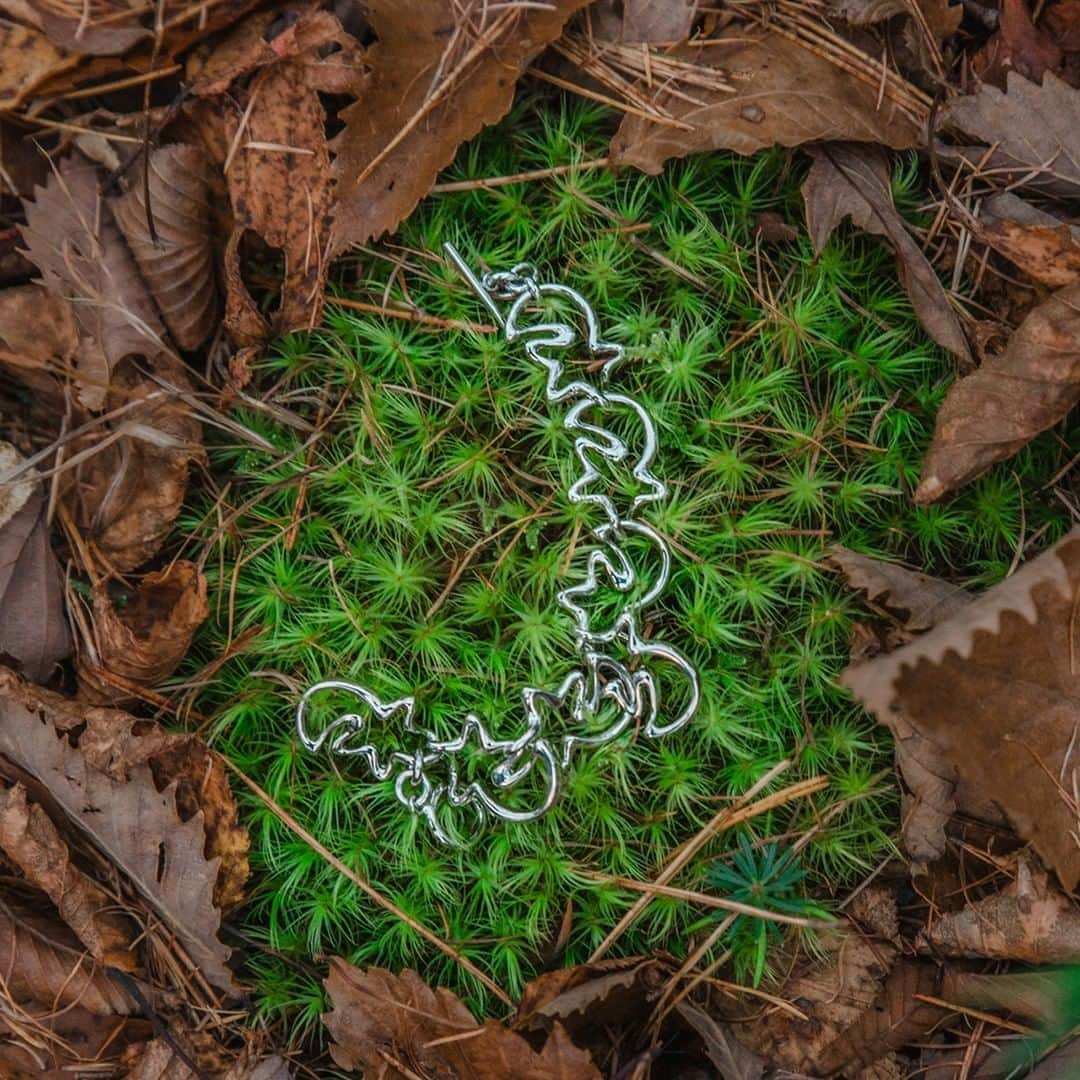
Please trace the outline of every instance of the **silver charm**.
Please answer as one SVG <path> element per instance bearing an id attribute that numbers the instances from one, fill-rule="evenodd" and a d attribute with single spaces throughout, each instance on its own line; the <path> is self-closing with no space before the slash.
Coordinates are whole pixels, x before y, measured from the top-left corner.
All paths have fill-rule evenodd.
<path id="1" fill-rule="evenodd" d="M 456 825 L 455 812 L 468 807 L 482 826 L 489 818 L 515 822 L 534 821 L 553 806 L 577 748 L 601 746 L 634 729 L 653 739 L 677 731 L 693 717 L 701 700 L 698 672 L 673 645 L 640 637 L 639 615 L 663 593 L 671 573 L 670 545 L 652 526 L 634 516 L 641 507 L 667 498 L 667 486 L 650 471 L 657 448 L 656 424 L 635 399 L 568 376 L 560 355 L 575 349 L 602 363 L 599 380 L 604 386 L 623 355 L 623 347 L 600 339 L 595 313 L 580 293 L 562 284 L 540 283 L 529 264 L 477 277 L 452 245 L 445 244 L 447 255 L 493 316 L 508 342 L 522 340 L 527 356 L 547 371 L 546 396 L 549 404 L 570 403 L 562 425 L 576 434 L 574 449 L 582 470 L 566 493 L 570 502 L 594 505 L 605 519 L 590 531 L 596 546 L 588 552 L 584 580 L 558 593 L 558 602 L 574 619 L 578 663 L 557 689 L 525 688 L 522 693 L 523 721 L 514 738 L 495 738 L 481 717 L 468 713 L 457 736 L 444 740 L 416 724 L 414 697 L 385 703 L 363 686 L 339 680 L 317 682 L 302 695 L 296 710 L 296 729 L 305 749 L 362 758 L 374 780 L 393 780 L 397 799 L 424 819 L 440 842 L 456 843 L 473 829 Z M 599 459 L 628 468 L 642 489 L 622 514 L 613 495 L 600 489 Z M 341 714 L 315 734 L 308 727 L 311 702 L 326 692 L 342 692 L 356 699 L 356 711 Z M 382 755 L 370 734 L 370 722 L 391 722 L 401 716 L 401 730 L 416 746 Z M 605 629 L 594 627 L 586 602 L 603 587 L 628 597 Z M 569 321 L 531 321 L 545 297 L 568 303 L 585 327 L 584 339 Z M 686 686 L 675 716 L 666 713 L 656 670 L 663 666 Z M 603 425 L 605 410 L 633 417 L 640 437 L 633 444 Z M 637 568 L 628 543 L 647 549 L 657 566 L 652 579 Z M 560 736 L 549 733 L 544 713 L 553 711 L 572 721 L 576 730 Z M 470 747 L 474 773 L 478 754 L 484 781 L 463 781 L 465 751 Z"/>

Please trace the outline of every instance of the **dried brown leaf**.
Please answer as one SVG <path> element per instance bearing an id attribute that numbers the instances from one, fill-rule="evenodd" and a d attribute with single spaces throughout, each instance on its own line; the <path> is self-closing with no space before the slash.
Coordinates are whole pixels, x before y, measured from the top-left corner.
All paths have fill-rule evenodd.
<path id="1" fill-rule="evenodd" d="M 58 1010 L 48 1003 L 26 1003 L 18 1016 L 8 1014 L 0 1019 L 0 1072 L 8 1080 L 70 1080 L 81 1075 L 100 1076 L 111 1066 L 119 1064 L 128 1045 L 150 1038 L 151 1026 L 148 1021 L 132 1017 L 103 1016 L 77 1005 Z"/>
<path id="2" fill-rule="evenodd" d="M 432 991 L 412 970 L 398 976 L 379 968 L 360 970 L 334 957 L 325 984 L 333 1010 L 323 1018 L 332 1037 L 331 1054 L 341 1069 L 359 1069 L 387 1080 L 404 1080 L 416 1074 L 452 1080 L 499 1080 L 511 1076 L 525 1080 L 543 1080 L 551 1077 L 600 1080 L 600 1075 L 588 1053 L 580 1049 L 556 1026 L 539 1054 L 522 1036 L 492 1019 L 480 1025 L 455 995 L 443 988 Z"/>
<path id="3" fill-rule="evenodd" d="M 775 1067 L 819 1076 L 818 1063 L 831 1044 L 875 1005 L 897 950 L 887 943 L 873 942 L 854 934 L 839 933 L 822 937 L 822 958 L 805 961 L 776 992 L 788 1001 L 794 1002 L 804 1015 L 805 1020 L 780 1009 L 755 1010 L 749 1021 L 733 1024 L 733 1030 L 740 1042 Z"/>
<path id="4" fill-rule="evenodd" d="M 124 572 L 135 569 L 154 556 L 170 534 L 187 492 L 189 464 L 203 458 L 201 424 L 180 395 L 193 392 L 183 364 L 163 354 L 155 362 L 156 379 L 144 376 L 133 363 L 123 362 L 113 373 L 107 407 L 124 410 L 117 419 L 103 426 L 101 440 L 120 435 L 82 461 L 64 488 L 64 498 L 81 530 L 91 539 L 111 567 Z"/>
<path id="5" fill-rule="evenodd" d="M 1036 208 L 1009 192 L 1000 192 L 984 200 L 980 208 L 978 237 L 1042 284 L 1055 289 L 1080 282 L 1080 227 L 1063 222 L 1052 214 Z"/>
<path id="6" fill-rule="evenodd" d="M 206 97 L 224 93 L 235 80 L 266 66 L 290 59 L 302 59 L 306 68 L 305 81 L 324 92 L 345 92 L 358 86 L 363 74 L 363 52 L 332 12 L 302 4 L 298 9 L 284 13 L 276 9 L 254 13 L 239 23 L 220 42 L 194 51 L 187 61 L 185 79 L 193 96 Z"/>
<path id="7" fill-rule="evenodd" d="M 1056 39 L 1041 25 L 1037 28 L 1025 0 L 1001 0 L 998 30 L 972 58 L 972 68 L 982 81 L 1006 90 L 1006 75 L 1011 71 L 1029 80 L 1040 82 L 1048 70 L 1060 75 L 1064 54 Z"/>
<path id="8" fill-rule="evenodd" d="M 78 330 L 70 303 L 37 284 L 18 286 L 0 291 L 0 363 L 12 370 L 16 376 L 29 371 L 44 370 L 54 367 L 60 371 L 68 370 L 78 348 Z"/>
<path id="9" fill-rule="evenodd" d="M 1000 807 L 1014 827 L 1056 871 L 1069 890 L 1080 880 L 1080 850 L 1073 835 L 1076 823 L 1068 773 L 1062 790 L 1057 779 L 1067 761 L 1080 707 L 1080 676 L 1076 669 L 1073 635 L 1076 590 L 1080 582 L 1080 532 L 1076 532 L 909 645 L 868 663 L 848 668 L 841 679 L 884 724 L 892 727 L 897 716 L 931 746 L 936 765 L 946 779 L 956 779 Z"/>
<path id="10" fill-rule="evenodd" d="M 676 120 L 693 125 L 690 131 L 659 124 L 635 115 L 625 116 L 610 146 L 612 163 L 632 165 L 650 174 L 658 174 L 666 161 L 696 152 L 729 149 L 745 155 L 773 145 L 794 146 L 816 141 L 843 139 L 906 148 L 920 143 L 920 125 L 886 98 L 879 105 L 877 89 L 858 80 L 823 57 L 773 30 L 751 35 L 740 25 L 728 45 L 713 45 L 706 51 L 713 64 L 738 74 L 734 93 L 694 89 L 705 105 L 692 104 L 657 86 L 651 100 Z M 701 64 L 703 49 L 671 49 L 670 55 Z"/>
<path id="11" fill-rule="evenodd" d="M 765 1073 L 767 1063 L 736 1040 L 730 1025 L 721 1023 L 700 1008 L 684 1000 L 675 1007 L 678 1015 L 690 1025 L 702 1039 L 709 1060 L 717 1068 L 717 1075 L 725 1080 L 759 1080 Z"/>
<path id="12" fill-rule="evenodd" d="M 156 1039 L 139 1048 L 137 1057 L 129 1072 L 125 1074 L 125 1080 L 195 1080 L 195 1074 L 168 1043 Z M 244 1053 L 227 1064 L 224 1060 L 214 1061 L 213 1075 L 221 1080 L 289 1080 L 291 1073 L 284 1059 L 276 1055 L 262 1058 L 248 1053 Z M 188 1054 L 189 1058 L 207 1056 L 196 1052 Z M 228 1055 L 224 1051 L 214 1057 L 224 1058 Z"/>
<path id="13" fill-rule="evenodd" d="M 879 148 L 840 144 L 809 148 L 813 163 L 802 189 L 805 202 L 808 228 L 815 249 L 820 252 L 835 229 L 848 216 L 856 227 L 886 239 L 896 254 L 901 281 L 923 326 L 935 341 L 969 364 L 972 359 L 965 335 L 947 294 L 930 263 L 911 235 L 892 201 L 889 160 Z"/>
<path id="14" fill-rule="evenodd" d="M 4 975 L 4 990 L 16 1001 L 31 1001 L 55 1008 L 75 1005 L 99 1016 L 124 1016 L 138 1011 L 138 1006 L 102 966 L 96 963 L 69 929 L 54 917 L 4 899 L 0 904 L 0 970 Z"/>
<path id="15" fill-rule="evenodd" d="M 52 676 L 58 663 L 71 653 L 72 643 L 65 610 L 63 574 L 52 549 L 46 517 L 47 501 L 41 492 L 31 491 L 22 496 L 18 507 L 0 528 L 0 653 L 10 657 L 27 677 L 38 682 L 45 682 Z M 15 454 L 0 454 L 0 474 L 15 464 Z"/>
<path id="16" fill-rule="evenodd" d="M 107 581 L 100 582 L 94 590 L 93 600 L 92 641 L 86 643 L 80 656 L 79 673 L 82 699 L 99 703 L 120 703 L 134 698 L 138 694 L 125 692 L 125 684 L 135 691 L 142 687 L 153 688 L 170 675 L 184 658 L 196 631 L 209 613 L 206 597 L 206 578 L 194 563 L 179 559 L 163 570 L 149 573 L 119 610 L 114 604 Z M 119 676 L 119 680 L 109 680 L 108 675 Z"/>
<path id="17" fill-rule="evenodd" d="M 1016 960 L 1032 964 L 1076 964 L 1080 958 L 1080 914 L 1074 901 L 1063 893 L 1033 861 L 1022 858 L 1018 864 L 1016 879 L 999 892 L 971 904 L 961 911 L 941 915 L 919 934 L 916 946 L 937 955 Z"/>
<path id="18" fill-rule="evenodd" d="M 0 55 L 4 58 L 0 68 L 0 110 L 14 110 L 44 81 L 74 66 L 78 58 L 51 43 L 45 35 L 38 30 L 0 17 Z"/>
<path id="19" fill-rule="evenodd" d="M 213 331 L 217 314 L 217 294 L 213 258 L 207 162 L 199 149 L 188 145 L 173 145 L 158 148 L 150 154 L 148 187 L 141 168 L 135 171 L 128 191 L 112 203 L 113 213 L 173 339 L 182 349 L 196 349 Z M 152 218 L 154 234 L 149 231 Z"/>
<path id="20" fill-rule="evenodd" d="M 330 225 L 331 193 L 330 160 L 325 137 L 326 115 L 316 91 L 305 83 L 303 65 L 291 60 L 263 68 L 252 81 L 246 103 L 255 102 L 250 114 L 227 118 L 227 134 L 238 145 L 226 177 L 235 223 L 225 254 L 226 325 L 238 346 L 260 345 L 274 334 L 311 328 L 319 319 L 323 299 Z M 241 243 L 249 232 L 284 259 L 279 306 L 269 325 L 261 316 L 243 278 Z"/>
<path id="21" fill-rule="evenodd" d="M 942 579 L 908 569 L 899 564 L 865 555 L 835 544 L 829 549 L 828 561 L 842 572 L 849 587 L 864 594 L 869 601 L 887 609 L 902 620 L 904 629 L 913 633 L 925 630 L 947 619 L 974 598 L 964 589 Z"/>
<path id="22" fill-rule="evenodd" d="M 998 183 L 1011 188 L 1023 187 L 1067 198 L 1080 197 L 1080 92 L 1051 73 L 1047 73 L 1041 86 L 1013 72 L 1007 75 L 1007 92 L 985 83 L 981 84 L 976 93 L 952 99 L 942 110 L 942 124 L 980 141 L 982 145 L 951 151 L 979 163 L 982 172 L 991 172 Z"/>
<path id="23" fill-rule="evenodd" d="M 377 40 L 365 53 L 369 71 L 361 99 L 340 114 L 347 127 L 333 140 L 337 204 L 330 252 L 337 253 L 394 229 L 429 191 L 439 171 L 452 161 L 458 147 L 487 125 L 497 122 L 509 109 L 517 79 L 543 47 L 557 38 L 566 20 L 585 5 L 586 0 L 554 0 L 549 5 L 494 6 L 466 14 L 453 0 L 370 0 L 364 5 Z"/>
<path id="24" fill-rule="evenodd" d="M 621 11 L 613 10 L 609 19 L 594 8 L 590 10 L 590 19 L 594 34 L 598 39 L 619 41 L 627 43 L 670 44 L 684 41 L 689 35 L 700 4 L 693 0 L 666 0 L 662 4 L 651 0 L 622 0 Z M 610 25 L 610 36 L 606 31 Z"/>
<path id="25" fill-rule="evenodd" d="M 112 967 L 134 972 L 138 966 L 134 952 L 134 926 L 114 909 L 113 903 L 101 888 L 72 863 L 68 847 L 42 806 L 27 801 L 26 789 L 19 783 L 9 788 L 0 787 L 0 848 L 34 886 L 42 890 L 53 903 L 63 920 L 97 961 Z"/>
<path id="26" fill-rule="evenodd" d="M 604 960 L 546 972 L 531 981 L 524 989 L 513 1025 L 520 1030 L 537 1030 L 549 1028 L 552 1021 L 560 1021 L 572 1034 L 584 1028 L 600 1029 L 619 1020 L 626 1022 L 635 1009 L 648 1010 L 648 998 L 657 992 L 670 973 L 661 959 L 648 957 L 630 957 Z"/>
<path id="27" fill-rule="evenodd" d="M 227 992 L 235 988 L 226 962 L 230 950 L 216 937 L 222 914 L 212 901 L 218 874 L 218 858 L 206 855 L 208 836 L 201 810 L 184 820 L 179 803 L 177 782 L 159 789 L 140 742 L 163 743 L 167 738 L 155 729 L 141 736 L 138 732 L 145 723 L 113 710 L 89 708 L 24 683 L 0 670 L 0 752 L 44 785 L 69 817 L 124 874 L 153 907 L 208 981 Z"/>
<path id="28" fill-rule="evenodd" d="M 109 389 L 112 372 L 125 357 L 132 354 L 155 357 L 166 350 L 163 325 L 131 255 L 107 208 L 102 203 L 98 189 L 103 173 L 80 156 L 68 156 L 44 186 L 35 190 L 35 200 L 23 202 L 27 222 L 22 231 L 29 259 L 36 265 L 48 290 L 71 302 L 81 334 L 76 376 L 82 403 L 91 409 L 103 408 Z"/>
<path id="29" fill-rule="evenodd" d="M 1080 399 L 1080 285 L 1073 285 L 1057 291 L 1032 310 L 1016 330 L 1001 353 L 952 385 L 938 413 L 933 440 L 924 460 L 920 482 L 914 496 L 916 503 L 931 503 L 962 487 L 995 463 L 1014 454 L 1039 433 L 1059 422 Z"/>
<path id="30" fill-rule="evenodd" d="M 942 1022 L 946 1015 L 937 1007 L 918 1000 L 915 995 L 941 997 L 941 973 L 936 965 L 900 958 L 894 965 L 877 1000 L 827 1046 L 817 1059 L 815 1072 L 826 1075 L 868 1067 L 904 1045 L 916 1042 Z"/>

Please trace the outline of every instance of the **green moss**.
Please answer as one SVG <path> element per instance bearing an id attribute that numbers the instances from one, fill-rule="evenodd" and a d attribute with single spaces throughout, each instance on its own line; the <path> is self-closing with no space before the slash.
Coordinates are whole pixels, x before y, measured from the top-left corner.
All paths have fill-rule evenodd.
<path id="1" fill-rule="evenodd" d="M 606 335 L 629 346 L 631 356 L 615 380 L 656 412 L 663 444 L 657 467 L 672 495 L 649 515 L 683 554 L 652 630 L 678 643 L 700 668 L 705 696 L 697 719 L 661 743 L 625 741 L 581 758 L 558 808 L 539 824 L 495 829 L 466 851 L 441 849 L 364 769 L 299 752 L 291 723 L 297 692 L 320 677 L 355 678 L 386 698 L 416 692 L 425 723 L 450 731 L 468 710 L 515 728 L 520 687 L 558 683 L 571 661 L 572 631 L 554 596 L 580 565 L 582 511 L 564 498 L 573 463 L 567 436 L 543 399 L 541 373 L 495 336 L 357 314 L 330 304 L 322 329 L 283 341 L 258 376 L 286 409 L 313 422 L 322 410 L 335 418 L 321 439 L 255 410 L 239 417 L 277 451 L 221 443 L 211 451 L 212 471 L 241 512 L 223 528 L 210 491 L 183 526 L 210 543 L 213 612 L 188 675 L 244 640 L 197 696 L 211 740 L 333 851 L 403 909 L 448 939 L 514 994 L 548 957 L 569 902 L 573 913 L 563 963 L 583 961 L 636 896 L 590 879 L 582 871 L 648 877 L 722 805 L 786 757 L 795 761 L 777 784 L 826 773 L 829 790 L 765 814 L 710 848 L 684 881 L 703 888 L 709 861 L 751 850 L 736 843 L 779 837 L 772 859 L 808 830 L 798 883 L 825 904 L 885 856 L 896 827 L 888 741 L 835 684 L 860 609 L 821 558 L 832 541 L 984 585 L 1004 575 L 1023 534 L 1050 543 L 1065 526 L 1040 488 L 1069 451 L 1047 436 L 944 508 L 914 509 L 909 497 L 952 366 L 925 338 L 898 286 L 891 254 L 873 242 L 844 235 L 816 259 L 806 239 L 761 250 L 754 216 L 768 209 L 800 221 L 799 161 L 780 151 L 748 159 L 718 154 L 677 163 L 655 178 L 593 170 L 510 186 L 431 196 L 385 248 L 348 259 L 336 278 L 341 293 L 372 303 L 405 298 L 436 318 L 482 322 L 486 313 L 434 254 L 450 239 L 476 264 L 501 269 L 526 258 L 595 300 Z M 402 922 L 373 905 L 258 803 L 247 800 L 257 885 L 242 928 L 263 950 L 250 967 L 260 1009 L 305 1030 L 319 1016 L 316 955 L 338 953 L 361 965 L 412 966 L 487 1008 L 482 989 Z M 591 107 L 531 98 L 498 128 L 462 150 L 448 180 L 516 173 L 601 156 L 611 120 Z M 660 899 L 619 943 L 620 951 L 684 950 L 703 913 L 679 901 Z M 762 975 L 761 930 L 741 924 L 733 943 L 750 942 L 740 971 Z M 905 160 L 894 177 L 901 203 L 913 203 L 918 172 Z M 468 564 L 439 604 L 446 583 L 465 559 Z"/>

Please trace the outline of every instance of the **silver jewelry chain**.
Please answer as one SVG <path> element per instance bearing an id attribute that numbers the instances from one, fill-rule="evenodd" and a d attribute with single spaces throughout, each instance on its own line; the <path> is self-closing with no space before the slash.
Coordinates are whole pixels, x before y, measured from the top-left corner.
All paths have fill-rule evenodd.
<path id="1" fill-rule="evenodd" d="M 574 448 L 581 470 L 566 493 L 570 503 L 594 505 L 604 517 L 590 532 L 595 545 L 588 551 L 584 580 L 558 593 L 558 603 L 574 620 L 578 664 L 554 690 L 528 687 L 522 691 L 523 721 L 516 736 L 497 738 L 478 715 L 467 714 L 456 736 L 445 740 L 417 724 L 415 699 L 410 696 L 385 703 L 369 689 L 346 680 L 325 680 L 310 687 L 299 700 L 295 718 L 298 735 L 306 750 L 317 753 L 326 745 L 334 755 L 362 758 L 374 780 L 393 780 L 397 800 L 426 820 L 439 841 L 456 844 L 467 830 L 449 826 L 456 811 L 470 807 L 482 824 L 490 818 L 514 822 L 534 821 L 553 806 L 577 748 L 603 745 L 632 730 L 652 739 L 674 732 L 693 718 L 700 701 L 699 675 L 689 661 L 671 644 L 641 637 L 640 617 L 665 589 L 671 570 L 671 550 L 663 535 L 636 515 L 642 507 L 667 498 L 667 486 L 650 471 L 657 448 L 656 424 L 646 410 L 630 396 L 600 388 L 581 378 L 568 378 L 561 356 L 598 361 L 603 385 L 623 356 L 623 347 L 600 339 L 595 311 L 577 291 L 559 283 L 540 283 L 529 263 L 478 278 L 449 243 L 446 254 L 496 320 L 507 342 L 523 341 L 527 356 L 547 371 L 546 398 L 550 404 L 568 404 L 562 426 L 575 435 Z M 602 485 L 601 460 L 629 468 L 641 488 L 624 514 Z M 311 702 L 327 692 L 345 692 L 357 704 L 315 733 L 308 728 Z M 605 629 L 594 629 L 586 603 L 603 587 L 625 597 Z M 415 747 L 382 753 L 371 738 L 371 722 L 399 723 Z M 685 684 L 672 716 L 667 712 L 657 672 Z M 629 547 L 635 539 L 643 542 L 657 564 L 653 578 L 641 572 Z M 638 435 L 631 442 L 603 425 L 605 413 L 618 420 L 634 419 Z M 551 734 L 544 719 L 548 709 L 574 722 L 571 734 Z M 540 309 L 546 298 L 572 307 L 578 326 Z M 467 752 L 471 771 L 485 779 L 463 780 Z M 483 767 L 475 768 L 478 749 Z"/>

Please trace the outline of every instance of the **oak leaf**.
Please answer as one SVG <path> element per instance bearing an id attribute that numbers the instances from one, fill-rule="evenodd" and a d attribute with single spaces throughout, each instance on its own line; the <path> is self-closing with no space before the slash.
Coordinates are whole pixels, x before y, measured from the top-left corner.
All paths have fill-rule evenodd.
<path id="1" fill-rule="evenodd" d="M 17 483 L 0 489 L 0 513 L 4 518 L 0 528 L 0 652 L 15 661 L 28 678 L 44 683 L 52 676 L 58 663 L 71 653 L 72 643 L 65 610 L 63 574 L 52 549 L 46 516 L 47 501 L 34 480 L 29 485 Z M 18 466 L 21 460 L 8 444 L 0 442 L 0 476 Z"/>
<path id="2" fill-rule="evenodd" d="M 214 329 L 217 312 L 217 293 L 211 237 L 208 167 L 204 157 L 196 147 L 180 144 L 156 148 L 149 156 L 149 181 L 145 180 L 143 165 L 135 170 L 128 190 L 112 203 L 112 211 L 165 323 L 177 345 L 186 350 L 196 349 Z"/>
<path id="3" fill-rule="evenodd" d="M 972 358 L 959 319 L 931 264 L 911 235 L 903 219 L 895 208 L 891 194 L 889 161 L 878 147 L 861 147 L 851 144 L 831 144 L 809 148 L 813 165 L 802 188 L 809 232 L 816 251 L 820 253 L 831 235 L 844 219 L 849 217 L 856 227 L 885 239 L 895 251 L 901 281 L 924 328 L 935 341 L 969 364 Z"/>
<path id="4" fill-rule="evenodd" d="M 1013 72 L 1008 74 L 1006 92 L 983 82 L 974 94 L 955 98 L 942 109 L 941 124 L 980 141 L 980 145 L 941 151 L 977 162 L 981 170 L 1012 190 L 1022 187 L 1075 200 L 1080 194 L 1080 93 L 1052 73 L 1047 73 L 1041 86 Z"/>
<path id="5" fill-rule="evenodd" d="M 1055 779 L 1067 765 L 1074 730 L 1080 716 L 1080 678 L 1074 660 L 1075 597 L 1080 581 L 1080 531 L 1075 531 L 1063 541 L 914 641 L 883 657 L 846 669 L 841 680 L 885 725 L 916 733 L 944 779 L 964 784 L 1000 810 L 1071 890 L 1080 879 L 1080 849 L 1074 837 L 1075 809 L 1063 793 L 1072 789 L 1067 774 L 1062 788 Z"/>
<path id="6" fill-rule="evenodd" d="M 896 760 L 906 785 L 902 798 L 902 830 L 905 848 L 918 866 L 940 857 L 946 850 L 945 826 L 952 815 L 959 810 L 983 820 L 995 821 L 999 816 L 983 795 L 958 779 L 947 762 L 943 762 L 932 743 L 927 742 L 900 710 L 893 709 L 890 726 L 894 739 Z M 902 622 L 886 639 L 890 650 L 911 641 L 914 635 L 950 618 L 974 599 L 974 595 L 946 581 L 847 550 L 838 545 L 831 548 L 828 561 L 841 570 L 851 588 L 863 594 L 869 603 L 880 607 Z"/>
<path id="7" fill-rule="evenodd" d="M 331 1055 L 342 1069 L 359 1069 L 387 1080 L 402 1080 L 417 1074 L 448 1080 L 499 1080 L 511 1076 L 523 1080 L 545 1080 L 554 1077 L 579 1080 L 600 1080 L 600 1074 L 588 1053 L 577 1047 L 557 1024 L 539 1053 L 520 1035 L 494 1020 L 479 1024 L 458 998 L 445 988 L 433 990 L 412 970 L 396 975 L 379 968 L 360 970 L 334 957 L 325 984 L 333 1010 L 323 1018 L 332 1037 Z"/>
<path id="8" fill-rule="evenodd" d="M 612 163 L 632 165 L 650 174 L 658 174 L 667 160 L 697 152 L 728 149 L 747 155 L 774 145 L 792 147 L 815 141 L 838 140 L 878 143 L 900 149 L 919 145 L 921 122 L 894 105 L 888 97 L 879 102 L 877 91 L 830 62 L 822 53 L 814 52 L 774 30 L 748 34 L 741 25 L 728 41 L 720 37 L 706 50 L 712 64 L 739 76 L 733 80 L 734 92 L 694 88 L 694 101 L 671 93 L 661 85 L 652 91 L 652 101 L 677 121 L 691 125 L 690 131 L 663 125 L 635 115 L 626 115 L 610 145 Z M 688 46 L 664 51 L 671 56 L 701 64 L 703 49 Z"/>
<path id="9" fill-rule="evenodd" d="M 93 599 L 92 639 L 85 642 L 79 658 L 79 674 L 82 699 L 99 703 L 118 703 L 137 697 L 138 689 L 156 687 L 177 668 L 185 656 L 195 633 L 209 613 L 206 577 L 195 564 L 184 560 L 176 560 L 165 569 L 148 574 L 120 609 L 114 604 L 108 582 L 102 581 L 94 588 Z"/>
<path id="10" fill-rule="evenodd" d="M 1080 284 L 1074 284 L 1052 294 L 1027 315 L 1000 354 L 985 361 L 979 369 L 953 383 L 937 415 L 934 436 L 923 464 L 920 482 L 914 496 L 916 503 L 933 503 L 977 477 L 993 464 L 1013 455 L 1036 435 L 1058 423 L 1080 400 Z"/>
<path id="11" fill-rule="evenodd" d="M 167 350 L 164 340 L 165 329 L 133 259 L 107 207 L 102 202 L 98 187 L 104 174 L 80 155 L 67 156 L 43 187 L 36 188 L 34 201 L 23 200 L 26 222 L 22 230 L 28 258 L 36 265 L 48 290 L 71 302 L 81 334 L 76 376 L 81 402 L 93 410 L 103 408 L 109 390 L 112 371 L 130 354 L 154 357 Z"/>
<path id="12" fill-rule="evenodd" d="M 25 786 L 17 784 L 9 788 L 0 788 L 0 848 L 32 884 L 43 891 L 53 903 L 62 919 L 97 961 L 111 967 L 134 971 L 138 966 L 134 953 L 134 926 L 115 910 L 115 904 L 98 885 L 74 865 L 67 845 L 45 810 L 36 803 L 28 802 Z"/>
<path id="13" fill-rule="evenodd" d="M 155 910 L 209 983 L 229 992 L 235 988 L 226 962 L 230 951 L 217 937 L 222 912 L 214 903 L 219 857 L 207 855 L 208 837 L 202 809 L 186 817 L 181 814 L 178 779 L 159 788 L 146 751 L 158 744 L 164 750 L 167 737 L 153 730 L 139 735 L 145 724 L 117 711 L 89 708 L 21 682 L 11 674 L 0 671 L 0 752 L 43 785 L 71 819 L 124 874 Z"/>
<path id="14" fill-rule="evenodd" d="M 901 618 L 905 630 L 914 633 L 926 630 L 961 610 L 974 597 L 968 591 L 943 579 L 908 569 L 897 563 L 871 557 L 834 544 L 828 551 L 828 561 L 843 573 L 849 587 L 864 594 L 868 601 L 879 604 Z"/>
<path id="15" fill-rule="evenodd" d="M 377 39 L 364 56 L 368 71 L 360 100 L 340 113 L 346 127 L 332 142 L 337 205 L 330 248 L 332 255 L 393 230 L 429 191 L 439 171 L 451 162 L 459 146 L 508 112 L 518 77 L 545 46 L 557 38 L 568 18 L 586 4 L 587 0 L 555 0 L 542 6 L 508 4 L 467 13 L 453 0 L 370 0 L 364 6 Z"/>

